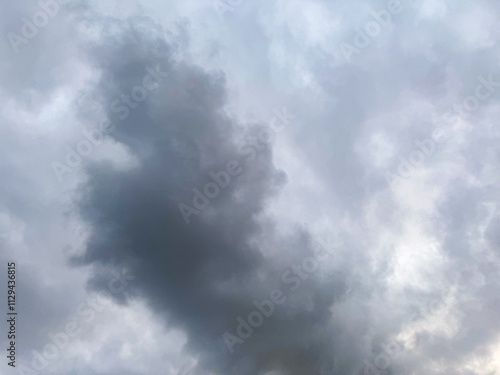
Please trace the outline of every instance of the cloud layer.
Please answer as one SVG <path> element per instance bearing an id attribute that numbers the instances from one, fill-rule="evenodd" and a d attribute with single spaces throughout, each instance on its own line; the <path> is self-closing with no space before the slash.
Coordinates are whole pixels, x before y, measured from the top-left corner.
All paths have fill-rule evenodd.
<path id="1" fill-rule="evenodd" d="M 3 263 L 15 261 L 18 268 L 19 312 L 18 369 L 7 368 L 7 373 L 80 374 L 323 374 L 436 374 L 491 375 L 500 371 L 498 276 L 499 259 L 498 210 L 498 94 L 499 90 L 497 4 L 492 1 L 337 1 L 213 2 L 60 1 L 2 4 L 2 83 L 1 138 L 3 183 L 0 187 L 0 257 Z"/>

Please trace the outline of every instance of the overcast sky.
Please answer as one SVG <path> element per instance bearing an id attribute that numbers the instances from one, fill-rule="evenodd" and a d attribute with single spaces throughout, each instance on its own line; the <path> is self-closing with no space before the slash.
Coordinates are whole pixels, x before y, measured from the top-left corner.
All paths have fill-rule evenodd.
<path id="1" fill-rule="evenodd" d="M 7 276 L 2 276 L 1 374 L 86 375 L 421 375 L 500 375 L 500 129 L 499 2 L 492 0 L 81 0 L 17 0 L 0 4 L 0 101 L 0 274 L 6 275 L 7 263 L 16 262 L 16 368 L 8 367 Z"/>

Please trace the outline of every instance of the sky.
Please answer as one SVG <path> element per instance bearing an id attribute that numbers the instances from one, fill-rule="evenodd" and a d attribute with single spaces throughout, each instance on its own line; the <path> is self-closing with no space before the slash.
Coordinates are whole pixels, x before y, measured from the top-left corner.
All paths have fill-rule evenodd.
<path id="1" fill-rule="evenodd" d="M 500 174 L 500 131 L 496 123 L 500 113 L 500 3 L 493 0 L 168 0 L 18 0 L 0 4 L 0 173 L 0 258 L 3 353 L 0 374 L 59 375 L 493 375 L 500 374 Z M 8 322 L 8 290 L 15 290 L 15 327 Z M 8 264 L 15 263 L 15 288 L 9 281 Z"/>

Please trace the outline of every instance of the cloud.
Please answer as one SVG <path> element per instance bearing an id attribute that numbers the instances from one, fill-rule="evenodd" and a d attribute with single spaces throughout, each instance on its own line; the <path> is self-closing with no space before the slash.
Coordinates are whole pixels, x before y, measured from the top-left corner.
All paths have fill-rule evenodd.
<path id="1" fill-rule="evenodd" d="M 19 361 L 30 364 L 33 350 L 43 351 L 49 333 L 58 331 L 75 313 L 75 308 L 108 287 L 110 272 L 126 270 L 136 277 L 68 348 L 46 373 L 168 373 L 349 374 L 363 372 L 366 365 L 392 372 L 489 375 L 495 372 L 499 328 L 497 324 L 498 259 L 498 99 L 496 91 L 473 110 L 455 115 L 456 107 L 476 94 L 481 77 L 498 77 L 494 2 L 404 1 L 403 8 L 360 53 L 345 61 L 338 44 L 351 41 L 389 2 L 357 0 L 350 3 L 313 1 L 242 2 L 220 19 L 212 6 L 203 2 L 69 2 L 15 54 L 6 38 L 0 48 L 8 58 L 0 64 L 2 111 L 1 147 L 0 224 L 0 259 L 19 263 L 20 306 L 26 317 L 20 327 L 24 345 L 19 345 Z M 20 31 L 23 17 L 32 17 L 39 5 L 19 2 L 2 6 L 2 33 Z M 279 120 L 282 109 L 292 117 L 269 143 L 261 136 Z M 413 163 L 422 141 L 444 134 L 422 161 Z M 412 163 L 412 171 L 394 184 L 387 183 L 386 174 L 398 172 L 403 162 Z M 64 164 L 79 164 L 58 179 L 52 167 L 54 161 Z M 268 299 L 274 307 L 257 325 L 258 306 L 269 306 Z M 283 293 L 284 303 L 276 303 L 278 292 Z M 224 334 L 232 335 L 231 351 Z M 319 259 L 325 247 L 330 256 Z M 253 331 L 242 339 L 241 330 Z"/>
<path id="2" fill-rule="evenodd" d="M 255 371 L 268 351 L 290 346 L 305 350 L 304 335 L 316 342 L 311 330 L 329 317 L 328 307 L 335 297 L 321 295 L 313 282 L 293 298 L 299 300 L 308 299 L 314 304 L 314 310 L 305 310 L 298 306 L 292 322 L 287 311 L 278 311 L 234 355 L 230 354 L 222 337 L 224 332 L 235 331 L 239 314 L 245 316 L 255 309 L 252 300 L 268 298 L 271 285 L 282 284 L 264 255 L 252 242 L 262 234 L 263 224 L 259 218 L 267 201 L 276 193 L 286 177 L 272 165 L 272 147 L 259 150 L 257 159 L 253 160 L 245 148 L 239 147 L 239 140 L 254 136 L 264 124 L 245 126 L 234 121 L 220 110 L 227 99 L 222 78 L 199 67 L 174 61 L 172 50 L 164 39 L 154 36 L 156 26 L 146 18 L 131 20 L 127 23 L 116 21 L 114 35 L 104 35 L 98 44 L 89 48 L 91 57 L 101 68 L 101 79 L 92 96 L 101 98 L 103 108 L 111 108 L 111 102 L 120 92 L 129 92 L 131 85 L 140 80 L 147 66 L 160 66 L 168 75 L 154 93 L 124 119 L 115 123 L 116 129 L 109 135 L 125 146 L 139 161 L 137 168 L 119 172 L 107 163 L 95 163 L 88 165 L 86 181 L 79 190 L 78 204 L 81 216 L 90 227 L 90 235 L 85 252 L 77 261 L 81 264 L 96 264 L 99 271 L 123 262 L 137 278 L 132 294 L 143 299 L 171 325 L 179 327 L 188 334 L 188 347 L 193 355 L 199 355 L 204 369 L 215 371 Z M 210 172 L 224 169 L 227 161 L 238 160 L 242 169 L 241 173 L 187 226 L 178 207 L 179 202 L 189 202 L 193 194 L 190 187 L 200 187 L 210 181 Z M 297 253 L 312 252 L 312 243 L 306 232 L 289 241 Z M 98 289 L 102 281 L 98 272 L 91 284 Z M 113 119 L 116 115 L 111 110 L 106 114 Z M 278 242 L 278 238 L 268 237 L 267 241 Z M 106 29 L 107 20 L 101 28 Z"/>

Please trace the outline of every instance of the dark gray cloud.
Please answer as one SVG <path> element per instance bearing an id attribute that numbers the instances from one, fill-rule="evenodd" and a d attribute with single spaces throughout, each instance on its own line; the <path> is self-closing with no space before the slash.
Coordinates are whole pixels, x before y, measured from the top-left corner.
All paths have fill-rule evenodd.
<path id="1" fill-rule="evenodd" d="M 133 288 L 133 296 L 144 298 L 171 325 L 182 327 L 189 335 L 188 348 L 203 359 L 201 368 L 223 372 L 251 373 L 275 364 L 297 371 L 296 363 L 304 363 L 310 373 L 318 373 L 318 357 L 322 343 L 331 340 L 321 327 L 330 318 L 329 305 L 342 294 L 342 284 L 337 281 L 330 284 L 328 293 L 313 280 L 290 298 L 297 305 L 277 310 L 255 333 L 231 354 L 223 341 L 223 332 L 236 333 L 237 317 L 247 317 L 255 308 L 253 300 L 269 299 L 269 292 L 276 287 L 285 290 L 280 276 L 287 263 L 302 259 L 313 250 L 310 236 L 304 232 L 284 241 L 270 231 L 266 231 L 267 240 L 277 246 L 286 244 L 288 256 L 274 265 L 252 242 L 264 231 L 259 217 L 265 204 L 285 181 L 285 174 L 273 167 L 271 146 L 258 151 L 259 157 L 253 159 L 238 147 L 240 139 L 246 140 L 257 134 L 257 130 L 267 124 L 256 124 L 246 128 L 227 117 L 221 109 L 226 100 L 223 76 L 182 62 L 173 62 L 175 57 L 169 44 L 161 37 L 153 37 L 156 26 L 146 18 L 127 21 L 103 21 L 102 30 L 114 23 L 114 35 L 104 34 L 99 44 L 88 48 L 89 53 L 102 71 L 101 80 L 93 95 L 103 101 L 103 107 L 108 108 L 119 94 L 129 92 L 136 82 L 140 82 L 148 66 L 160 66 L 161 71 L 169 73 L 156 90 L 123 120 L 114 120 L 115 129 L 110 136 L 127 147 L 139 161 L 139 166 L 126 171 L 118 171 L 108 164 L 96 163 L 88 166 L 86 180 L 79 190 L 78 204 L 81 216 L 92 227 L 84 255 L 77 261 L 82 264 L 95 264 L 105 268 L 124 263 L 137 278 Z M 227 162 L 237 160 L 242 170 L 198 216 L 192 216 L 188 226 L 179 209 L 179 202 L 192 206 L 193 188 L 201 189 L 211 181 L 210 173 L 225 170 Z M 312 345 L 315 359 L 301 360 L 290 354 L 279 354 L 288 347 L 305 354 Z M 99 273 L 92 281 L 93 287 L 100 287 Z M 310 301 L 312 308 L 304 310 L 303 301 Z M 117 115 L 109 111 L 109 118 L 114 119 Z"/>

